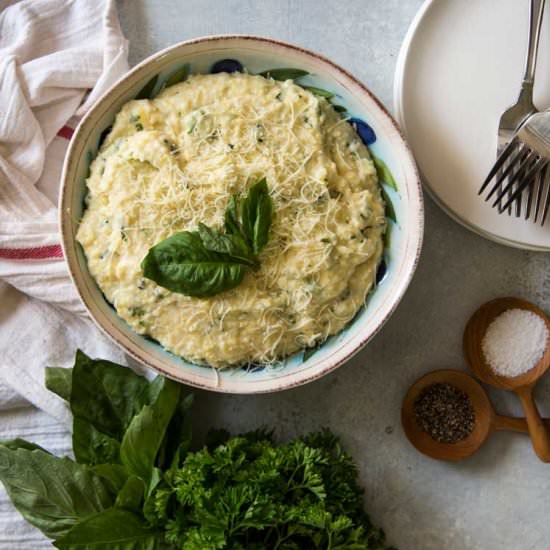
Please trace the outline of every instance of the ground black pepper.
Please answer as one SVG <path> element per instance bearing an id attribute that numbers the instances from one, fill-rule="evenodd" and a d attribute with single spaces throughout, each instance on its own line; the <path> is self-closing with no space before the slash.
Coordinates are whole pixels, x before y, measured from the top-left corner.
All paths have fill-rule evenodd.
<path id="1" fill-rule="evenodd" d="M 468 437 L 473 431 L 475 424 L 475 413 L 469 396 L 461 390 L 447 383 L 436 383 L 423 389 L 414 404 L 416 420 L 420 428 L 427 433 L 436 441 L 443 443 L 456 443 Z"/>

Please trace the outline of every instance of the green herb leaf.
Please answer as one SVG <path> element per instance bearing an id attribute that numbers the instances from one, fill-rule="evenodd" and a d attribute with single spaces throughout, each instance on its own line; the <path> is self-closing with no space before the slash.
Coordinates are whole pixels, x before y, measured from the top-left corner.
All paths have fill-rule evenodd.
<path id="1" fill-rule="evenodd" d="M 121 459 L 128 472 L 138 477 L 148 484 L 152 476 L 156 458 L 166 433 L 167 428 L 176 410 L 180 394 L 180 385 L 166 378 L 161 378 L 161 387 L 155 400 L 149 405 L 144 406 L 140 413 L 133 418 L 123 438 L 120 453 Z"/>
<path id="2" fill-rule="evenodd" d="M 232 195 L 226 209 L 225 216 L 225 229 L 228 234 L 232 235 L 236 235 L 241 234 L 241 231 L 239 219 L 239 201 L 237 196 Z"/>
<path id="3" fill-rule="evenodd" d="M 45 380 L 45 384 L 46 388 L 56 394 L 63 399 L 68 402 L 70 399 L 72 383 L 72 369 L 57 367 L 46 367 Z"/>
<path id="4" fill-rule="evenodd" d="M 118 462 L 118 445 L 132 419 L 147 401 L 147 389 L 149 385 L 146 379 L 135 374 L 132 370 L 104 360 L 93 360 L 78 349 L 73 370 L 70 404 L 73 415 L 73 451 L 78 462 L 93 464 L 108 462 Z"/>
<path id="5" fill-rule="evenodd" d="M 8 440 L 0 440 L 0 444 L 10 450 L 25 449 L 31 451 L 35 450 L 39 450 L 47 454 L 51 454 L 43 448 L 31 442 L 18 438 Z"/>
<path id="6" fill-rule="evenodd" d="M 315 354 L 321 349 L 322 345 L 316 345 L 316 346 L 308 348 L 304 351 L 303 356 L 303 362 L 307 361 L 310 358 Z"/>
<path id="7" fill-rule="evenodd" d="M 245 265 L 253 267 L 257 266 L 257 260 L 253 256 L 244 239 L 238 234 L 223 234 L 210 228 L 199 222 L 198 229 L 199 235 L 205 248 L 210 251 L 231 256 L 235 260 Z"/>
<path id="8" fill-rule="evenodd" d="M 110 493 L 115 495 L 119 493 L 128 479 L 128 473 L 122 465 L 118 464 L 99 464 L 90 467 L 92 471 L 100 477 L 101 477 Z"/>
<path id="9" fill-rule="evenodd" d="M 157 458 L 157 465 L 164 470 L 178 468 L 184 460 L 185 456 L 191 447 L 192 432 L 191 425 L 191 416 L 190 411 L 194 398 L 193 394 L 189 394 L 183 399 L 179 401 L 176 411 L 171 420 L 167 430 L 167 435 L 164 440 L 162 453 L 163 457 L 162 462 Z"/>
<path id="10" fill-rule="evenodd" d="M 130 476 L 118 494 L 115 503 L 115 507 L 137 512 L 139 513 L 144 496 L 145 486 L 144 481 L 135 476 Z"/>
<path id="11" fill-rule="evenodd" d="M 393 204 L 388 194 L 385 189 L 381 188 L 381 194 L 386 206 L 385 209 L 385 213 L 386 217 L 396 223 L 397 222 L 397 218 Z"/>
<path id="12" fill-rule="evenodd" d="M 341 105 L 333 105 L 333 109 L 337 112 L 341 114 L 346 113 L 347 111 L 346 107 L 345 107 Z"/>
<path id="13" fill-rule="evenodd" d="M 332 99 L 336 95 L 334 93 L 317 87 L 311 86 L 301 86 L 305 89 L 309 91 L 315 95 L 326 98 L 328 100 Z"/>
<path id="14" fill-rule="evenodd" d="M 186 63 L 178 69 L 171 73 L 166 79 L 165 83 L 165 87 L 169 87 L 184 81 L 186 80 L 190 73 L 190 64 Z"/>
<path id="15" fill-rule="evenodd" d="M 268 191 L 266 180 L 267 179 L 263 178 L 249 189 L 247 196 L 241 202 L 241 223 L 243 232 L 246 236 L 254 254 L 258 255 L 268 241 L 269 230 L 272 222 L 273 208 L 273 203 Z"/>
<path id="16" fill-rule="evenodd" d="M 87 420 L 99 430 L 119 440 L 135 415 L 140 411 L 143 405 L 147 403 L 147 391 L 149 384 L 145 378 L 136 374 L 130 369 L 105 360 L 95 360 L 88 357 L 81 351 L 77 349 L 73 371 L 71 399 L 71 409 L 74 416 Z"/>
<path id="17" fill-rule="evenodd" d="M 180 232 L 162 241 L 150 249 L 141 265 L 145 277 L 152 280 L 161 286 L 175 292 L 197 297 L 207 297 L 238 286 L 244 277 L 245 271 L 243 262 L 226 254 L 214 252 L 206 248 L 198 232 Z"/>
<path id="18" fill-rule="evenodd" d="M 158 79 L 158 74 L 149 80 L 146 84 L 138 93 L 135 97 L 136 100 L 147 99 L 153 99 L 154 97 L 153 92 L 156 86 Z"/>
<path id="19" fill-rule="evenodd" d="M 46 536 L 53 538 L 63 535 L 82 519 L 112 506 L 113 498 L 103 480 L 86 466 L 78 464 L 67 458 L 59 458 L 39 449 L 31 450 L 27 444 L 16 449 L 0 444 L 0 477 L 13 503 L 26 520 L 42 531 Z"/>
<path id="20" fill-rule="evenodd" d="M 302 69 L 289 68 L 277 68 L 261 72 L 260 75 L 265 77 L 280 81 L 293 80 L 305 76 L 306 76 L 310 73 Z"/>
<path id="21" fill-rule="evenodd" d="M 88 421 L 74 416 L 73 421 L 73 436 L 72 438 L 73 450 L 77 462 L 91 465 L 107 463 L 120 463 L 120 442 L 116 439 L 109 436 L 99 431 Z"/>
<path id="22" fill-rule="evenodd" d="M 147 527 L 143 519 L 131 512 L 121 509 L 113 508 L 85 519 L 76 525 L 66 534 L 55 541 L 54 546 L 60 550 L 159 550 L 163 535 L 158 531 Z"/>
<path id="23" fill-rule="evenodd" d="M 397 191 L 398 190 L 396 182 L 390 170 L 383 160 L 374 155 L 372 152 L 370 152 L 372 159 L 377 171 L 378 178 L 381 183 L 385 183 L 392 188 Z"/>

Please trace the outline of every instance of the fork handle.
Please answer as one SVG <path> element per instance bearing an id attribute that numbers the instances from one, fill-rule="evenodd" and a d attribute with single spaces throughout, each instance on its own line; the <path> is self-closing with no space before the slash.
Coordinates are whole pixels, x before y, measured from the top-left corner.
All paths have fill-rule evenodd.
<path id="1" fill-rule="evenodd" d="M 522 85 L 522 92 L 527 89 L 532 94 L 533 83 L 534 84 L 538 47 L 545 4 L 545 0 L 530 0 L 530 22 L 529 26 L 528 47 L 525 66 L 525 72 Z"/>

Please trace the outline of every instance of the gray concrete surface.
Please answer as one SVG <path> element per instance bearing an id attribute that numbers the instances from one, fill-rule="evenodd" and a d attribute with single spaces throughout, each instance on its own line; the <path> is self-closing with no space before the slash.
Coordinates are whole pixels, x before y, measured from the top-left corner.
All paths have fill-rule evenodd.
<path id="1" fill-rule="evenodd" d="M 510 249 L 484 240 L 456 224 L 427 198 L 425 243 L 418 271 L 400 307 L 379 335 L 347 365 L 322 380 L 291 391 L 265 396 L 223 396 L 199 392 L 194 424 L 205 429 L 213 425 L 225 425 L 236 431 L 251 429 L 263 424 L 275 427 L 278 438 L 286 438 L 326 425 L 339 434 L 358 462 L 366 493 L 366 505 L 374 521 L 385 528 L 389 541 L 401 550 L 550 550 L 550 467 L 538 462 L 525 435 L 495 434 L 477 456 L 459 465 L 439 463 L 420 456 L 406 441 L 400 426 L 400 403 L 409 385 L 422 374 L 440 367 L 464 368 L 461 350 L 461 333 L 468 316 L 482 302 L 501 295 L 520 295 L 550 310 L 550 256 Z M 322 52 L 362 79 L 387 106 L 391 107 L 394 67 L 400 44 L 421 0 L 350 0 L 343 2 L 324 0 L 118 0 L 123 29 L 131 44 L 130 55 L 133 64 L 157 50 L 181 40 L 201 35 L 229 32 L 253 33 L 284 39 Z M 490 392 L 500 413 L 519 413 L 517 399 L 512 395 Z M 550 416 L 550 375 L 537 389 L 537 398 L 543 412 Z"/>

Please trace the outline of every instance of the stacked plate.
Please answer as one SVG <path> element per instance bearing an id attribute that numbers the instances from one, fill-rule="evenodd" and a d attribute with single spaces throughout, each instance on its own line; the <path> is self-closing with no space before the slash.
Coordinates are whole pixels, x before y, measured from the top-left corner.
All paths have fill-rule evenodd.
<path id="1" fill-rule="evenodd" d="M 396 114 L 416 158 L 427 191 L 446 212 L 460 223 L 483 236 L 506 245 L 533 250 L 550 251 L 550 221 L 544 227 L 509 214 L 500 215 L 477 195 L 478 189 L 495 160 L 498 124 L 501 113 L 516 101 L 524 69 L 529 19 L 529 0 L 428 0 L 419 11 L 406 36 L 397 64 L 394 95 Z M 535 105 L 542 111 L 550 106 L 550 4 L 547 2 L 540 42 L 535 89 Z"/>

